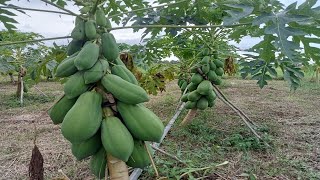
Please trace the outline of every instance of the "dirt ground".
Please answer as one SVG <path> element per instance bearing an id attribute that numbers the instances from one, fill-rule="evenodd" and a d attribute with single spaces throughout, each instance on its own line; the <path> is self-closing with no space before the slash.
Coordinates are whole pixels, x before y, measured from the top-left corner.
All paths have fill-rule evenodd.
<path id="1" fill-rule="evenodd" d="M 245 137 L 253 137 L 237 115 L 227 106 L 218 100 L 214 108 L 200 112 L 192 124 L 185 128 L 174 127 L 161 147 L 168 152 L 186 160 L 191 160 L 196 167 L 204 167 L 212 163 L 230 162 L 228 164 L 214 170 L 216 177 L 211 176 L 205 179 L 246 179 L 250 176 L 259 179 L 320 179 L 320 86 L 308 83 L 295 92 L 291 92 L 284 81 L 271 81 L 268 86 L 260 90 L 255 81 L 232 79 L 228 79 L 226 84 L 221 88 L 228 98 L 232 102 L 247 114 L 257 124 L 267 130 L 258 132 L 267 138 L 272 147 L 268 148 L 255 147 L 251 144 L 245 150 L 237 148 L 241 139 L 233 141 L 229 138 L 239 134 Z M 59 126 L 53 124 L 46 113 L 46 111 L 58 96 L 62 94 L 62 87 L 59 83 L 49 82 L 43 82 L 36 86 L 49 97 L 43 96 L 37 89 L 31 88 L 26 100 L 27 106 L 20 108 L 17 101 L 11 103 L 15 88 L 9 83 L 0 83 L 0 179 L 28 179 L 28 169 L 36 128 L 37 136 L 36 143 L 44 157 L 44 171 L 46 180 L 61 177 L 60 169 L 71 179 L 94 179 L 90 174 L 87 160 L 79 162 L 72 156 L 69 143 L 62 137 Z M 175 82 L 168 84 L 167 91 L 151 98 L 147 105 L 166 123 L 174 113 L 178 100 L 180 92 Z M 156 160 L 161 176 L 169 176 L 173 173 L 163 166 L 167 160 L 170 168 L 174 163 L 166 157 L 159 155 Z M 143 175 L 143 179 L 154 179 L 151 168 Z M 186 115 L 185 111 L 181 116 Z"/>

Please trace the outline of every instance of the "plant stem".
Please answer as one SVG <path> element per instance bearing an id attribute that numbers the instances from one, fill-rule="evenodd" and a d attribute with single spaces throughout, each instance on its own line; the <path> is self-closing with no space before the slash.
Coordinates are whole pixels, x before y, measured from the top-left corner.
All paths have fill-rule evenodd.
<path id="1" fill-rule="evenodd" d="M 62 12 L 50 10 L 37 9 L 31 8 L 18 7 L 10 6 L 0 6 L 0 9 L 14 9 L 21 10 L 36 11 L 43 12 L 54 13 L 68 15 L 74 16 L 75 15 L 66 12 Z"/>
<path id="2" fill-rule="evenodd" d="M 71 36 L 64 36 L 62 37 L 46 38 L 40 39 L 28 40 L 20 41 L 8 42 L 0 43 L 0 46 L 12 45 L 17 44 L 31 43 L 36 42 L 47 41 L 51 40 L 62 39 L 71 38 Z"/>
<path id="3" fill-rule="evenodd" d="M 91 12 L 89 12 L 93 15 L 94 15 L 97 9 L 97 7 L 99 3 L 100 0 L 96 0 L 96 1 L 93 7 Z"/>
<path id="4" fill-rule="evenodd" d="M 121 13 L 109 16 L 106 17 L 109 18 L 110 18 L 119 16 L 127 14 L 134 12 L 142 11 L 156 8 L 167 6 L 178 4 L 189 0 L 182 0 L 182 1 L 171 3 L 169 3 L 161 5 L 149 7 L 137 9 L 134 10 Z"/>
<path id="5" fill-rule="evenodd" d="M 41 1 L 51 5 L 64 11 L 70 13 L 70 14 L 78 17 L 84 20 L 87 20 L 85 18 L 73 12 L 58 5 L 54 3 L 47 0 L 39 0 Z"/>
<path id="6" fill-rule="evenodd" d="M 246 25 L 250 25 L 252 23 L 239 23 L 241 24 L 227 25 L 195 25 L 191 26 L 187 25 L 143 25 L 129 26 L 119 27 L 109 28 L 108 30 L 112 31 L 113 30 L 125 29 L 134 28 L 182 28 L 186 29 L 197 28 L 228 28 L 240 26 Z"/>

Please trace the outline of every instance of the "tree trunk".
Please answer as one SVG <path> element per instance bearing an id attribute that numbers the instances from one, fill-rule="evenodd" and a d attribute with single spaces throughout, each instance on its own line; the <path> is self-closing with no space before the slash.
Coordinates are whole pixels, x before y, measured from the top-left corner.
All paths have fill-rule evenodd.
<path id="1" fill-rule="evenodd" d="M 18 78 L 17 87 L 16 96 L 19 97 L 20 97 L 21 93 L 21 89 L 23 92 L 23 84 L 21 84 L 22 78 L 19 72 Z"/>
<path id="2" fill-rule="evenodd" d="M 191 109 L 180 124 L 180 126 L 184 126 L 189 124 L 193 119 L 196 115 L 197 113 L 197 109 Z"/>
<path id="3" fill-rule="evenodd" d="M 10 79 L 12 84 L 15 84 L 15 82 L 14 78 L 13 73 L 9 73 Z"/>
<path id="4" fill-rule="evenodd" d="M 316 70 L 316 83 L 319 83 L 319 79 L 320 67 L 317 67 Z"/>
<path id="5" fill-rule="evenodd" d="M 108 165 L 107 165 L 109 172 L 109 176 L 110 180 L 129 180 L 129 173 L 128 168 L 125 162 L 122 161 L 114 157 L 108 153 L 107 156 L 107 161 Z"/>

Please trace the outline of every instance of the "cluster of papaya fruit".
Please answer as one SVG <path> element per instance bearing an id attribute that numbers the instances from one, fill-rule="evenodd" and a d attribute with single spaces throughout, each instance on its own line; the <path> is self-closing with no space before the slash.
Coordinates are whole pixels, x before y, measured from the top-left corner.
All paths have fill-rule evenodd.
<path id="1" fill-rule="evenodd" d="M 57 68 L 56 73 L 56 77 L 65 77 L 67 80 L 64 85 L 64 96 L 49 109 L 48 113 L 54 124 L 61 124 L 62 135 L 71 143 L 71 149 L 73 154 L 79 161 L 91 156 L 90 164 L 90 168 L 93 174 L 99 178 L 104 178 L 107 167 L 107 156 L 110 155 L 113 157 L 126 162 L 128 166 L 141 168 L 149 165 L 150 161 L 147 148 L 151 146 L 144 141 L 159 142 L 162 136 L 164 128 L 161 120 L 150 110 L 142 104 L 150 100 L 144 89 L 140 87 L 138 82 L 134 75 L 130 72 L 119 58 L 119 50 L 114 36 L 106 30 L 111 27 L 110 22 L 106 19 L 103 11 L 99 8 L 95 14 L 95 18 L 91 18 L 85 22 L 84 20 L 77 18 L 75 27 L 71 35 L 73 38 L 69 45 L 68 50 L 69 57 L 62 61 Z"/>
<path id="2" fill-rule="evenodd" d="M 218 77 L 223 75 L 223 64 L 220 60 L 216 59 L 211 60 L 210 56 L 204 56 L 199 63 L 198 63 L 191 68 L 191 74 L 192 72 L 191 78 L 187 79 L 186 78 L 182 79 L 182 78 L 178 80 L 178 84 L 182 92 L 185 92 L 181 98 L 181 101 L 186 102 L 185 109 L 198 109 L 203 110 L 209 107 L 213 107 L 215 103 L 216 95 L 213 89 L 212 83 L 219 86 L 222 82 L 221 77 Z"/>

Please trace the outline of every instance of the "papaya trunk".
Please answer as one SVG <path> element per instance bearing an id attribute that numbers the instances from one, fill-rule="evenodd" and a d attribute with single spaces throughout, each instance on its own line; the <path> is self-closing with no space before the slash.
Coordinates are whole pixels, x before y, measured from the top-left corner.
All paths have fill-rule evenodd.
<path id="1" fill-rule="evenodd" d="M 9 73 L 10 79 L 12 84 L 15 84 L 15 82 L 14 78 L 13 73 Z"/>
<path id="2" fill-rule="evenodd" d="M 109 179 L 112 180 L 129 180 L 129 172 L 126 163 L 112 156 L 108 153 L 107 156 L 107 161 L 108 165 L 107 165 L 109 172 Z"/>
<path id="3" fill-rule="evenodd" d="M 184 126 L 189 124 L 193 119 L 196 115 L 197 113 L 197 109 L 191 109 L 180 124 L 180 126 Z"/>
<path id="4" fill-rule="evenodd" d="M 316 68 L 316 83 L 319 83 L 319 79 L 320 67 Z"/>
<path id="5" fill-rule="evenodd" d="M 20 97 L 21 93 L 21 90 L 23 90 L 23 87 L 21 83 L 22 82 L 22 78 L 19 72 L 18 78 L 17 87 L 16 96 L 19 97 Z"/>

